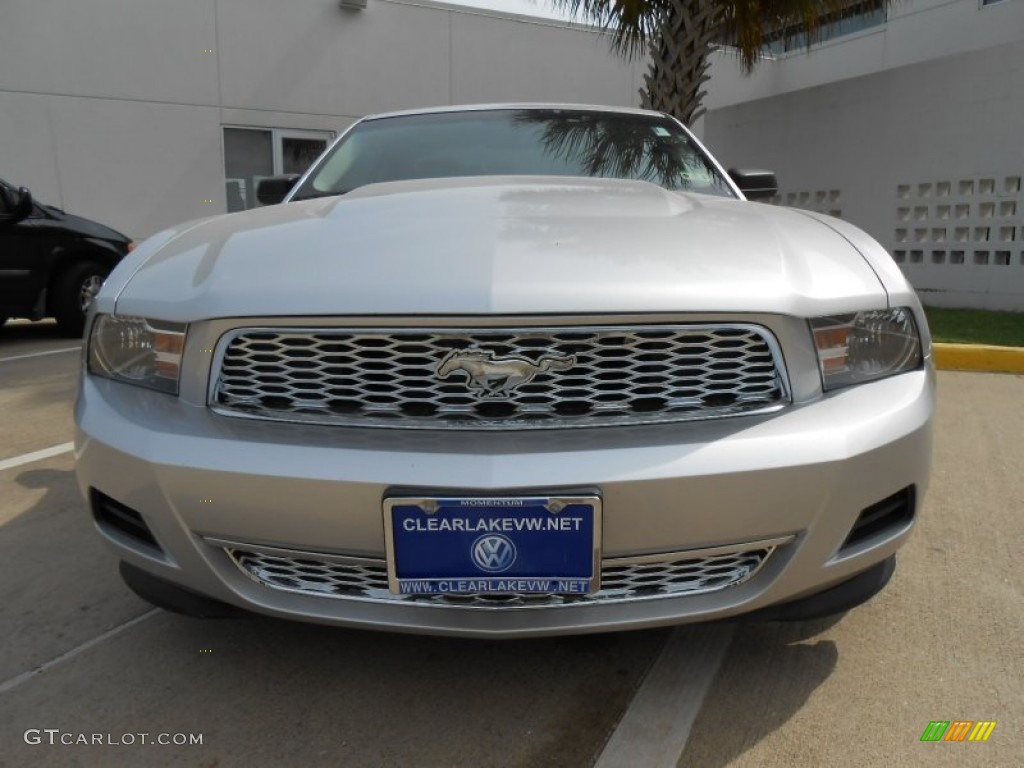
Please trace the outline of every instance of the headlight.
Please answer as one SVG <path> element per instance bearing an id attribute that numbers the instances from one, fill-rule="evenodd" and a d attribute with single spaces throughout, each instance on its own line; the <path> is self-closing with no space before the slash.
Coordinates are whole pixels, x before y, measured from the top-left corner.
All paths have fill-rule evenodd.
<path id="1" fill-rule="evenodd" d="M 91 330 L 88 351 L 88 369 L 90 373 L 177 395 L 181 360 L 187 325 L 151 320 L 143 318 L 103 314 L 97 316 Z"/>
<path id="2" fill-rule="evenodd" d="M 817 351 L 825 391 L 873 380 L 919 368 L 922 363 L 921 340 L 910 308 L 895 308 L 886 310 L 874 310 L 812 319 L 810 322 Z"/>

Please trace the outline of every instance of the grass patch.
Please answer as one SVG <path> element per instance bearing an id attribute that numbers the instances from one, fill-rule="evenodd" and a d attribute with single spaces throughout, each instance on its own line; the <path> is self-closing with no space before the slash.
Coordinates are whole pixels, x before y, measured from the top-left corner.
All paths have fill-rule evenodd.
<path id="1" fill-rule="evenodd" d="M 934 342 L 980 344 L 1017 347 L 1024 347 L 1024 313 L 962 309 L 945 309 L 925 307 Z"/>

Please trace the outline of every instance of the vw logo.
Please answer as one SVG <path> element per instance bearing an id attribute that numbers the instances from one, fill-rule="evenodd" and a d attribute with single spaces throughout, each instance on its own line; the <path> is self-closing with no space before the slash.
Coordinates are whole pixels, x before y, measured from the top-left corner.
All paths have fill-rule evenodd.
<path id="1" fill-rule="evenodd" d="M 487 534 L 476 539 L 471 548 L 471 557 L 475 565 L 482 570 L 492 573 L 499 573 L 507 570 L 515 563 L 517 552 L 514 544 L 508 537 L 498 534 Z"/>

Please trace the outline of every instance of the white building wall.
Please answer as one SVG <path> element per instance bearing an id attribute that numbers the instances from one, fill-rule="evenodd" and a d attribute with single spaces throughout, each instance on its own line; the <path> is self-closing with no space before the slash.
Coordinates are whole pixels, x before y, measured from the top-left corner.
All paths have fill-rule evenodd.
<path id="1" fill-rule="evenodd" d="M 1024 4 L 1018 0 L 1006 0 L 982 7 L 979 0 L 897 0 L 889 9 L 887 23 L 849 36 L 833 39 L 813 48 L 811 52 L 797 51 L 761 63 L 749 77 L 741 73 L 735 55 L 728 51 L 719 52 L 712 58 L 711 81 L 706 105 L 709 111 L 735 104 L 926 62 L 952 55 L 982 50 L 1019 41 L 1024 37 Z"/>
<path id="2" fill-rule="evenodd" d="M 339 131 L 364 114 L 423 106 L 496 101 L 554 101 L 635 106 L 643 63 L 628 64 L 610 53 L 606 40 L 585 27 L 416 0 L 370 0 L 365 11 L 344 11 L 334 0 L 3 0 L 0 10 L 0 176 L 30 188 L 39 199 L 141 237 L 181 221 L 225 211 L 222 125 Z"/>
<path id="3" fill-rule="evenodd" d="M 838 214 L 870 232 L 892 252 L 928 304 L 1024 310 L 1024 139 L 1024 1 L 1010 0 L 981 8 L 975 0 L 948 2 L 910 0 L 895 5 L 886 26 L 832 41 L 809 54 L 801 52 L 761 64 L 752 77 L 743 79 L 729 54 L 720 54 L 715 61 L 703 131 L 705 140 L 726 165 L 769 167 L 779 173 L 781 203 Z"/>

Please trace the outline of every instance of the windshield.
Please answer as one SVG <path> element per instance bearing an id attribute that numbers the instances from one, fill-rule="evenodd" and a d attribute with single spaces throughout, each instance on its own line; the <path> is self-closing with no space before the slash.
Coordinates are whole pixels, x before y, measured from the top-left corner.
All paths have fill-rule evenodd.
<path id="1" fill-rule="evenodd" d="M 414 179 L 503 175 L 542 175 L 613 178 L 649 181 L 665 188 L 733 197 L 734 192 L 708 158 L 673 120 L 659 116 L 598 111 L 547 109 L 510 109 L 409 115 L 368 120 L 356 126 L 320 162 L 292 199 L 297 200 L 345 193 L 367 184 Z"/>

